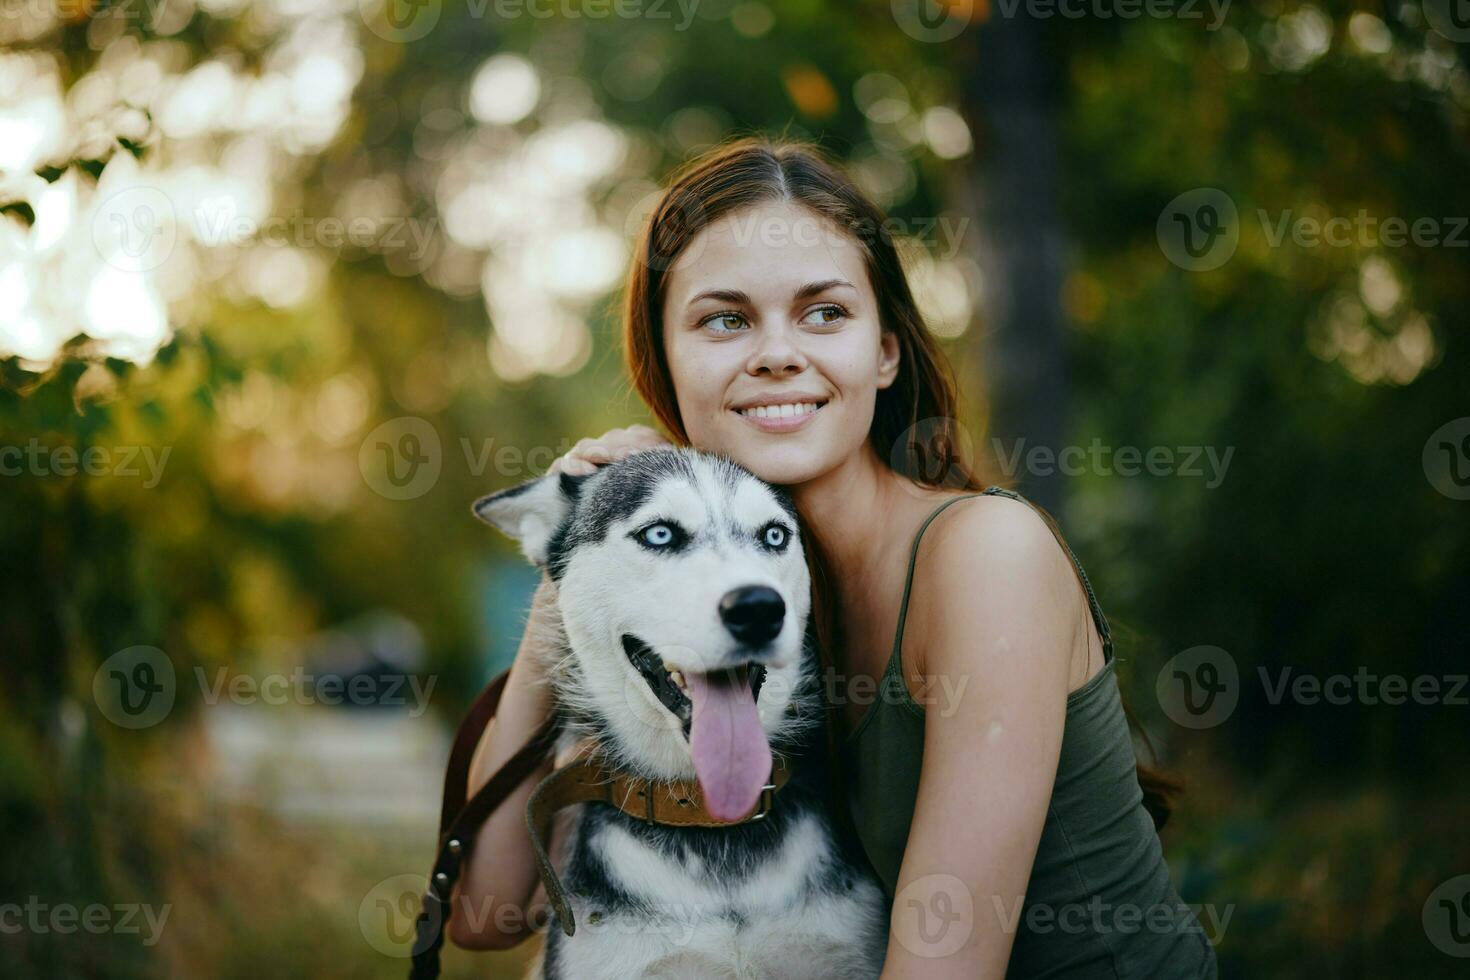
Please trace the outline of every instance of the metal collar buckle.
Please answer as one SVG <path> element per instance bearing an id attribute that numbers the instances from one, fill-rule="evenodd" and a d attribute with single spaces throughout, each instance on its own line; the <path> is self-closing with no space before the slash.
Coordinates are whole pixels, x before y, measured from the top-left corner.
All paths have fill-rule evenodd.
<path id="1" fill-rule="evenodd" d="M 755 813 L 746 820 L 752 822 L 764 819 L 771 811 L 773 807 L 775 786 L 775 782 L 768 782 L 763 785 Z"/>

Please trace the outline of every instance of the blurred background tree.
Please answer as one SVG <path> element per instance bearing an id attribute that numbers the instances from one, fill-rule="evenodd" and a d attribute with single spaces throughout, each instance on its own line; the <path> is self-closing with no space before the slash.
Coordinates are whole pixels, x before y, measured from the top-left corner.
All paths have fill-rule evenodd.
<path id="1" fill-rule="evenodd" d="M 964 377 L 976 454 L 998 475 L 1055 508 L 1121 633 L 1122 681 L 1165 758 L 1192 786 L 1165 841 L 1184 896 L 1233 916 L 1216 937 L 1226 975 L 1372 976 L 1394 968 L 1448 976 L 1455 962 L 1427 938 L 1420 913 L 1435 885 L 1470 868 L 1459 760 L 1467 706 L 1271 703 L 1278 672 L 1446 677 L 1465 673 L 1470 545 L 1463 507 L 1426 473 L 1426 442 L 1464 411 L 1467 260 L 1466 48 L 1447 5 L 1254 2 L 1141 17 L 1107 4 L 1073 17 L 1012 4 L 723 0 L 627 6 L 448 3 L 172 1 L 7 5 L 0 30 L 0 446 L 8 449 L 0 508 L 6 684 L 0 692 L 0 896 L 56 903 L 144 903 L 173 910 L 155 945 L 121 932 L 4 931 L 0 951 L 14 976 L 398 976 L 397 877 L 426 867 L 445 726 L 513 652 L 530 575 L 466 510 L 479 493 L 531 477 L 577 438 L 647 417 L 619 372 L 618 291 L 636 230 L 670 168 L 729 135 L 756 132 L 819 140 L 897 220 L 917 295 Z M 386 662 L 438 680 L 428 712 L 220 703 L 214 679 L 361 670 Z M 1172 655 L 1202 644 L 1224 649 L 1241 674 L 1239 707 L 1217 728 L 1180 728 L 1159 703 L 1154 683 Z M 105 715 L 94 684 L 108 659 L 141 645 L 166 653 L 178 698 L 159 725 L 129 731 Z M 1217 479 L 1027 465 L 1029 449 L 1208 446 L 1229 463 Z M 1203 189 L 1225 203 L 1226 261 L 1193 272 L 1164 233 L 1172 202 Z M 1380 225 L 1339 245 L 1299 243 L 1290 228 L 1365 213 Z M 451 975 L 514 974 L 526 951 L 448 958 Z M 1387 218 L 1437 221 L 1439 244 L 1384 244 Z"/>

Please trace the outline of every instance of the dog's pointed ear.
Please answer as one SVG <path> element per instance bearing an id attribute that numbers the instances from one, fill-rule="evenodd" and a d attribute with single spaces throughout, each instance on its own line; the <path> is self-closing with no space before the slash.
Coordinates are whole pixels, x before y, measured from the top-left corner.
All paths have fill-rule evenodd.
<path id="1" fill-rule="evenodd" d="M 482 497 L 473 504 L 472 510 L 477 517 L 492 525 L 517 542 L 528 559 L 538 566 L 546 565 L 551 538 L 566 519 L 587 476 L 574 476 L 561 473 L 547 475 L 512 488 Z"/>

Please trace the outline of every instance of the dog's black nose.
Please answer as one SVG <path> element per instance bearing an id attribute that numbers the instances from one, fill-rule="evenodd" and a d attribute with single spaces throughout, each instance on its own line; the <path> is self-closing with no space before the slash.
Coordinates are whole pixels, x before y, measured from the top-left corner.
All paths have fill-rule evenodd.
<path id="1" fill-rule="evenodd" d="M 723 622 L 732 635 L 744 645 L 757 646 L 767 643 L 780 633 L 784 620 L 785 604 L 778 592 L 768 586 L 747 586 L 730 591 L 720 600 L 719 611 Z"/>

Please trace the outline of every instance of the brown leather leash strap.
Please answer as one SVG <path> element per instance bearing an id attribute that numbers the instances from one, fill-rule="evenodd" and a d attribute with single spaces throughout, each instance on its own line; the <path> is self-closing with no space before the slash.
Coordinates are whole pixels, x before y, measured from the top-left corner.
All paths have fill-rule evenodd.
<path id="1" fill-rule="evenodd" d="M 550 758 L 560 727 L 560 718 L 553 712 L 528 742 L 466 801 L 468 773 L 476 746 L 494 716 L 509 675 L 509 669 L 493 679 L 474 702 L 457 729 L 448 762 L 442 801 L 437 855 L 417 920 L 409 980 L 436 980 L 440 974 L 440 953 L 452 911 L 450 899 L 464 862 L 484 821 L 538 766 Z M 775 757 L 771 774 L 751 812 L 736 820 L 722 820 L 709 813 L 697 780 L 653 781 L 615 769 L 600 752 L 549 773 L 534 789 L 525 813 L 537 867 L 549 899 L 565 935 L 573 935 L 576 923 L 568 900 L 545 849 L 555 811 L 578 803 L 601 801 L 651 824 L 670 826 L 727 827 L 763 819 L 774 806 L 774 794 L 791 778 L 785 758 Z"/>
<path id="2" fill-rule="evenodd" d="M 469 767 L 479 740 L 493 718 L 510 673 L 509 668 L 494 678 L 474 701 L 456 732 L 447 766 L 441 809 L 437 855 L 417 921 L 409 980 L 435 980 L 440 974 L 439 954 L 452 910 L 449 897 L 482 822 L 537 768 L 550 757 L 559 728 L 559 719 L 553 712 L 529 741 L 498 769 L 482 787 L 466 801 Z"/>
<path id="3" fill-rule="evenodd" d="M 790 769 L 782 757 L 775 756 L 771 774 L 750 812 L 732 821 L 718 818 L 708 812 L 698 780 L 652 781 L 613 768 L 605 757 L 598 754 L 569 764 L 546 776 L 537 786 L 527 804 L 526 819 L 538 867 L 549 901 L 566 936 L 575 932 L 575 919 L 545 847 L 555 811 L 583 802 L 604 802 L 652 825 L 679 827 L 727 827 L 763 819 L 774 806 L 774 794 L 789 781 Z"/>

